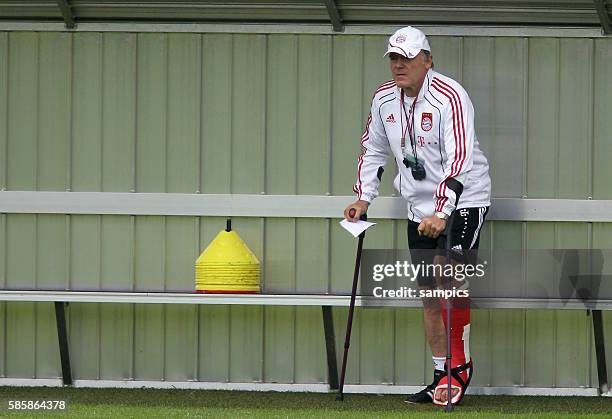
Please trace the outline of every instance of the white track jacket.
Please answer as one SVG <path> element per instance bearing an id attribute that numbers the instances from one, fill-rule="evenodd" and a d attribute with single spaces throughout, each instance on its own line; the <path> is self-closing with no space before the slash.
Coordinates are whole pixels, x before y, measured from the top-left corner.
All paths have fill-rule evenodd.
<path id="1" fill-rule="evenodd" d="M 474 110 L 469 96 L 458 82 L 429 69 L 416 101 L 404 95 L 404 107 L 401 106 L 402 90 L 392 81 L 382 84 L 374 93 L 371 109 L 361 141 L 362 151 L 358 161 L 357 181 L 353 188 L 359 199 L 371 202 L 377 197 L 382 169 L 391 154 L 395 157 L 398 173 L 394 181 L 394 187 L 407 201 L 408 219 L 417 222 L 439 210 L 449 215 L 454 209 L 489 206 L 491 185 L 486 157 L 480 149 L 474 127 Z M 423 160 L 426 171 L 426 179 L 418 181 L 413 178 L 411 171 L 403 162 L 404 155 L 413 156 L 410 131 L 418 159 Z M 463 191 L 458 200 L 454 191 L 449 188 L 445 181 L 452 177 L 463 185 Z M 402 135 L 406 139 L 402 148 Z M 414 102 L 414 118 L 411 112 Z"/>

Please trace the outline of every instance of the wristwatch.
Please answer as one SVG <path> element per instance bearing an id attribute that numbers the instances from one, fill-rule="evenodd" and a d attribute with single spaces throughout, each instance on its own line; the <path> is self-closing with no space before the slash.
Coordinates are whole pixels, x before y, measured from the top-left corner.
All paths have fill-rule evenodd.
<path id="1" fill-rule="evenodd" d="M 443 220 L 448 220 L 449 216 L 443 212 L 442 212 L 437 211 L 433 214 L 437 217 Z"/>

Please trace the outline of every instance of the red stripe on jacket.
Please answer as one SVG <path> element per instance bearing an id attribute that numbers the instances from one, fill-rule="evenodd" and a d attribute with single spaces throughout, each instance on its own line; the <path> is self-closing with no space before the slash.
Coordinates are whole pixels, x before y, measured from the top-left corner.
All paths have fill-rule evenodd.
<path id="1" fill-rule="evenodd" d="M 441 211 L 449 198 L 445 196 L 446 192 L 446 180 L 459 174 L 465 161 L 467 152 L 466 143 L 462 104 L 459 94 L 450 85 L 435 77 L 432 82 L 433 87 L 449 99 L 453 116 L 453 127 L 455 142 L 455 156 L 451 168 L 451 173 L 439 184 L 437 192 L 439 196 L 436 201 L 436 211 Z"/>

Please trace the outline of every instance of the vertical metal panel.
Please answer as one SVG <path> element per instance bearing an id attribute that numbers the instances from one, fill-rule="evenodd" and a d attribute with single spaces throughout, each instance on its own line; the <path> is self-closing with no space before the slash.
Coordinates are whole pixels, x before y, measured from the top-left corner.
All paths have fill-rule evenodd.
<path id="1" fill-rule="evenodd" d="M 203 193 L 230 193 L 232 171 L 232 128 L 234 117 L 232 110 L 232 92 L 234 88 L 232 83 L 233 53 L 233 36 L 224 34 L 204 34 L 203 38 L 202 65 L 202 111 L 200 117 L 202 121 L 202 132 L 201 187 Z"/>
<path id="2" fill-rule="evenodd" d="M 45 33 L 39 35 L 39 46 L 38 69 L 39 74 L 38 121 L 38 155 L 37 190 L 65 190 L 69 188 L 70 144 L 71 137 L 72 35 L 67 33 Z M 61 215 L 39 215 L 37 221 L 37 237 L 35 255 L 36 279 L 37 287 L 45 289 L 62 289 L 68 285 L 69 275 L 66 217 Z M 60 366 L 53 304 L 36 304 L 36 377 L 58 377 Z"/>
<path id="3" fill-rule="evenodd" d="M 136 35 L 132 34 L 108 33 L 103 37 L 103 57 L 102 82 L 104 87 L 102 95 L 102 190 L 126 192 L 135 190 L 133 166 L 134 162 L 136 117 L 136 74 L 137 70 Z M 134 336 L 133 323 L 134 309 L 132 305 L 116 304 L 102 304 L 100 308 L 100 377 L 108 379 L 130 378 L 132 374 L 132 360 Z M 133 270 L 133 229 L 132 216 L 103 216 L 101 220 L 101 230 L 100 257 L 101 261 L 100 284 L 102 289 L 125 289 L 132 290 L 134 285 Z"/>
<path id="4" fill-rule="evenodd" d="M 497 147 L 501 144 L 496 141 L 495 135 L 497 126 L 496 122 L 497 88 L 493 89 L 496 74 L 498 70 L 496 66 L 497 49 L 493 38 L 466 38 L 463 42 L 463 57 L 465 69 L 463 80 L 463 86 L 467 92 L 474 106 L 474 113 L 475 133 L 483 151 L 489 159 L 492 188 L 498 193 L 504 188 L 503 181 L 508 178 L 505 171 L 506 167 L 493 164 L 498 152 Z"/>
<path id="5" fill-rule="evenodd" d="M 166 226 L 166 222 L 165 217 L 157 216 L 142 216 L 136 218 L 135 226 L 134 273 L 134 281 L 133 288 L 137 291 L 145 291 L 155 289 L 164 289 L 166 274 L 166 248 L 165 244 Z"/>
<path id="6" fill-rule="evenodd" d="M 394 334 L 394 356 L 395 372 L 394 383 L 402 385 L 412 385 L 429 384 L 432 376 L 431 354 L 426 339 L 423 324 L 423 315 L 421 310 L 407 309 L 396 309 L 394 312 L 395 321 Z"/>
<path id="7" fill-rule="evenodd" d="M 531 39 L 529 43 L 529 104 L 528 127 L 528 164 L 527 168 L 528 184 L 528 197 L 533 198 L 556 198 L 558 167 L 559 109 L 560 97 L 559 74 L 559 39 L 541 39 Z"/>
<path id="8" fill-rule="evenodd" d="M 199 351 L 198 356 L 200 361 L 199 366 L 199 379 L 203 381 L 215 381 L 222 382 L 229 381 L 229 354 L 230 336 L 229 332 L 230 328 L 230 308 L 227 306 L 208 306 L 200 308 L 199 329 Z"/>
<path id="9" fill-rule="evenodd" d="M 136 34 L 106 33 L 103 39 L 103 55 L 102 82 L 103 86 L 102 99 L 102 186 L 104 191 L 123 192 L 134 191 L 133 179 L 134 145 L 135 140 L 136 88 Z"/>
<path id="10" fill-rule="evenodd" d="M 316 383 L 327 382 L 327 368 L 321 308 L 317 307 L 296 307 L 295 324 L 295 342 L 294 347 L 295 351 L 294 366 L 295 382 L 300 383 Z M 342 334 L 341 329 L 341 324 L 336 321 L 334 325 L 336 335 Z"/>
<path id="11" fill-rule="evenodd" d="M 590 363 L 589 354 L 589 342 L 586 338 L 593 335 L 589 334 L 591 318 L 586 316 L 586 311 L 571 311 L 557 311 L 556 316 L 556 339 L 555 343 L 556 353 L 556 371 L 555 384 L 560 387 L 584 386 L 589 384 L 588 373 Z M 588 225 L 581 223 L 556 223 L 556 235 L 554 249 L 589 249 Z"/>
<path id="12" fill-rule="evenodd" d="M 331 90 L 332 94 L 331 149 L 331 174 L 330 185 L 332 194 L 348 194 L 349 189 L 355 181 L 355 151 L 359 150 L 357 139 L 361 138 L 363 122 L 363 115 L 368 113 L 363 108 L 363 37 L 357 36 L 346 36 L 332 38 L 332 81 Z M 353 237 L 347 234 L 334 220 L 330 229 L 331 239 L 330 259 L 331 275 L 330 280 L 332 292 L 350 292 L 351 288 L 353 272 L 353 266 L 356 242 Z M 355 365 L 360 358 L 358 347 L 359 337 L 355 336 L 353 347 L 355 351 L 355 357 L 350 360 L 348 366 Z M 356 317 L 360 326 L 363 314 L 361 311 Z M 352 378 L 358 382 L 360 375 L 356 375 Z M 347 205 L 353 200 L 347 198 Z M 348 154 L 349 149 L 354 152 Z"/>
<path id="13" fill-rule="evenodd" d="M 9 34 L 9 41 L 11 45 L 8 56 L 8 68 L 10 88 L 8 92 L 8 122 L 7 187 L 14 190 L 37 190 L 37 158 L 38 124 L 37 125 L 39 99 L 38 78 L 39 74 L 38 57 L 39 40 L 37 33 L 24 33 L 17 32 Z"/>
<path id="14" fill-rule="evenodd" d="M 6 288 L 6 239 L 7 241 L 6 232 L 6 214 L 0 214 L 0 287 Z M 2 326 L 0 329 L 0 375 L 6 376 L 6 366 L 5 362 L 6 356 L 6 327 L 7 323 L 6 314 L 7 307 L 5 301 L 0 304 L 0 325 Z"/>
<path id="15" fill-rule="evenodd" d="M 395 351 L 394 338 L 395 330 L 395 316 L 393 310 L 385 309 L 363 309 L 361 315 L 359 340 L 354 341 L 355 345 L 359 345 L 360 365 L 360 371 L 359 382 L 365 384 L 394 383 L 395 361 L 394 357 Z"/>
<path id="16" fill-rule="evenodd" d="M 133 378 L 137 380 L 164 380 L 165 340 L 164 315 L 165 311 L 162 305 L 145 304 L 135 305 L 134 312 L 134 333 L 132 338 L 133 342 Z"/>
<path id="17" fill-rule="evenodd" d="M 331 126 L 332 130 L 331 155 L 332 159 L 331 176 L 331 193 L 336 195 L 349 194 L 350 189 L 355 180 L 355 152 L 359 152 L 358 141 L 361 137 L 362 127 L 364 122 L 363 115 L 368 113 L 366 109 L 369 105 L 363 105 L 363 65 L 364 61 L 363 42 L 363 37 L 355 36 L 333 37 L 332 74 L 332 117 Z"/>
<path id="18" fill-rule="evenodd" d="M 133 306 L 124 304 L 101 304 L 100 309 L 100 360 L 101 366 L 100 376 L 110 379 L 130 378 L 132 366 L 133 320 Z M 134 286 L 133 269 L 133 225 L 129 216 L 102 216 L 101 231 L 100 256 L 101 261 L 100 282 L 100 288 L 108 290 L 114 290 L 121 289 L 132 290 Z"/>
<path id="19" fill-rule="evenodd" d="M 264 184 L 264 164 L 266 133 L 266 70 L 267 50 L 265 36 L 257 35 L 234 35 L 232 73 L 233 80 L 232 99 L 232 112 L 229 116 L 232 120 L 232 160 L 231 193 L 258 193 L 263 192 Z"/>
<path id="20" fill-rule="evenodd" d="M 296 292 L 301 293 L 324 293 L 328 291 L 330 263 L 329 254 L 331 244 L 329 240 L 328 225 L 330 221 L 315 219 L 298 219 L 296 222 L 296 242 L 295 246 L 296 258 Z"/>
<path id="21" fill-rule="evenodd" d="M 475 107 L 475 117 L 476 133 L 482 148 L 489 160 L 494 196 L 522 196 L 522 177 L 526 175 L 523 159 L 523 134 L 525 122 L 523 116 L 523 94 L 526 76 L 522 70 L 526 64 L 526 42 L 520 39 L 490 38 L 469 38 L 464 40 L 464 85 Z M 507 174 L 513 172 L 513 177 Z"/>
<path id="22" fill-rule="evenodd" d="M 551 387 L 555 385 L 556 355 L 557 350 L 555 341 L 556 335 L 555 325 L 556 312 L 548 310 L 527 310 L 525 314 L 526 320 L 526 328 L 525 332 L 526 340 L 525 377 L 525 385 L 534 386 Z M 528 223 L 526 231 L 526 242 L 529 249 L 553 249 L 555 237 L 554 225 L 550 223 Z M 550 266 L 544 266 L 535 258 L 528 258 L 525 268 L 529 277 L 535 277 L 544 282 L 552 281 L 555 275 Z"/>
<path id="23" fill-rule="evenodd" d="M 567 198 L 584 199 L 588 197 L 591 172 L 590 162 L 592 150 L 593 109 L 592 105 L 593 101 L 593 41 L 589 39 L 564 39 L 560 40 L 559 63 L 560 72 L 559 77 L 560 94 L 559 107 L 559 127 L 558 131 L 559 139 L 557 160 L 558 168 L 558 198 Z"/>
<path id="24" fill-rule="evenodd" d="M 197 307 L 189 306 L 167 306 L 165 310 L 165 379 L 170 381 L 175 380 L 194 380 L 197 376 L 197 370 L 195 364 L 197 349 Z M 194 290 L 194 262 L 198 254 L 197 243 L 198 239 L 195 232 L 195 219 L 191 217 L 167 217 L 166 222 L 165 259 L 166 275 L 166 290 Z"/>
<path id="25" fill-rule="evenodd" d="M 99 289 L 101 265 L 100 252 L 100 216 L 90 215 L 72 216 L 71 221 L 70 253 L 71 268 L 71 288 L 76 290 Z M 83 379 L 95 379 L 99 377 L 100 338 L 99 329 L 100 325 L 99 310 L 99 304 L 71 304 L 69 311 L 69 332 L 72 364 L 74 376 Z"/>
<path id="26" fill-rule="evenodd" d="M 472 383 L 475 385 L 488 386 L 492 384 L 492 370 L 493 364 L 498 361 L 493 357 L 488 349 L 492 346 L 493 334 L 491 333 L 492 327 L 492 310 L 471 310 L 469 345 L 470 343 L 470 354 L 474 363 L 474 374 Z"/>
<path id="27" fill-rule="evenodd" d="M 267 70 L 266 139 L 265 192 L 271 194 L 294 194 L 296 190 L 296 138 L 297 100 L 296 91 L 298 70 L 297 65 L 297 38 L 293 36 L 270 36 L 267 46 L 268 56 Z M 269 292 L 276 290 L 295 290 L 295 219 L 272 219 L 266 221 L 265 232 L 265 262 L 265 289 Z"/>
<path id="28" fill-rule="evenodd" d="M 72 191 L 101 191 L 102 173 L 102 86 L 103 52 L 102 45 L 103 39 L 101 34 L 89 33 L 74 37 L 73 44 L 73 97 L 72 128 L 73 135 L 71 164 L 72 168 Z"/>
<path id="29" fill-rule="evenodd" d="M 40 33 L 38 70 L 40 94 L 38 100 L 39 105 L 38 120 L 38 153 L 41 157 L 38 162 L 37 176 L 38 190 L 63 190 L 70 186 L 66 184 L 66 175 L 69 166 L 71 103 L 71 89 L 72 35 L 68 33 Z"/>
<path id="30" fill-rule="evenodd" d="M 230 343 L 230 306 L 208 306 L 200 308 L 199 321 L 199 373 L 199 379 L 205 381 L 229 381 Z M 224 226 L 225 220 L 217 217 L 203 218 L 200 224 L 200 253 L 209 244 Z"/>
<path id="31" fill-rule="evenodd" d="M 256 306 L 231 306 L 230 311 L 230 380 L 248 382 L 263 380 L 263 370 L 264 354 L 263 350 L 264 334 L 264 326 L 263 322 L 264 308 Z M 257 219 L 238 219 L 234 220 L 233 225 L 247 245 L 256 255 L 262 255 L 262 223 Z"/>
<path id="32" fill-rule="evenodd" d="M 491 360 L 488 364 L 492 366 L 489 372 L 491 383 L 495 385 L 513 385 L 520 384 L 522 380 L 522 370 L 521 365 L 523 361 L 524 327 L 522 310 L 491 310 L 490 320 L 488 324 L 491 337 L 491 344 L 487 353 Z M 495 224 L 492 244 L 493 248 L 502 249 L 522 249 L 522 232 L 521 223 L 511 222 L 496 222 Z M 506 362 L 497 362 L 502 358 Z M 475 329 L 479 326 L 475 324 Z"/>
<path id="33" fill-rule="evenodd" d="M 267 221 L 265 230 L 264 273 L 262 280 L 265 287 L 265 292 L 286 292 L 295 290 L 295 219 L 276 219 Z M 292 382 L 294 374 L 293 368 L 294 362 L 294 331 L 295 309 L 291 307 L 265 307 L 265 354 L 266 358 L 264 375 L 265 379 L 277 382 Z"/>
<path id="34" fill-rule="evenodd" d="M 200 107 L 199 93 L 201 88 L 201 37 L 194 34 L 170 34 L 168 49 L 168 123 L 167 172 L 166 186 L 168 192 L 194 192 L 198 189 L 199 171 Z M 197 307 L 165 307 L 165 380 L 194 380 L 197 376 Z M 193 289 L 194 284 L 193 264 L 196 258 L 198 233 L 196 230 L 196 220 L 192 217 L 166 217 L 166 289 L 185 290 Z"/>
<path id="35" fill-rule="evenodd" d="M 136 102 L 137 106 L 136 119 L 136 192 L 150 192 L 165 191 L 166 187 L 167 116 L 168 96 L 168 34 L 139 34 L 136 47 L 137 53 L 137 91 Z"/>
<path id="36" fill-rule="evenodd" d="M 0 190 L 5 190 L 7 186 L 7 175 L 8 157 L 7 153 L 8 121 L 8 114 L 9 68 L 8 63 L 9 59 L 9 38 L 8 33 L 0 33 L 0 96 L 3 100 L 0 100 L 0 125 L 3 129 L 0 129 Z"/>
<path id="37" fill-rule="evenodd" d="M 298 93 L 298 78 L 300 71 L 298 64 L 298 38 L 293 35 L 269 35 L 267 46 L 268 58 L 267 62 L 266 123 L 265 192 L 269 194 L 296 194 L 297 169 L 295 160 L 301 156 L 296 156 L 297 148 Z"/>
<path id="38" fill-rule="evenodd" d="M 597 249 L 608 249 L 612 248 L 612 225 L 601 223 L 593 223 L 592 248 Z M 590 356 L 591 360 L 591 380 L 590 385 L 594 386 L 598 385 L 594 349 L 594 344 L 592 343 L 591 346 Z M 612 336 L 612 317 L 609 312 L 604 312 L 603 314 L 604 336 Z M 612 345 L 606 345 L 606 360 L 612 359 Z M 609 360 L 608 363 L 608 380 L 610 380 L 611 371 Z M 610 271 L 610 266 L 604 266 L 605 273 Z M 591 343 L 593 338 L 591 336 Z"/>
<path id="39" fill-rule="evenodd" d="M 137 217 L 135 221 L 134 258 L 134 290 L 164 289 L 166 273 L 165 238 L 166 232 L 165 217 Z M 163 379 L 164 375 L 164 307 L 160 305 L 135 305 L 134 314 L 134 379 Z"/>
<path id="40" fill-rule="evenodd" d="M 170 34 L 168 49 L 168 125 L 167 169 L 167 192 L 175 192 L 194 193 L 198 187 L 198 176 L 200 125 L 199 119 L 200 111 L 201 67 L 201 38 L 194 34 Z"/>
<path id="41" fill-rule="evenodd" d="M 297 121 L 297 154 L 296 158 L 297 176 L 297 194 L 323 194 L 330 192 L 329 187 L 331 156 L 331 143 L 337 139 L 332 137 L 332 76 L 333 63 L 331 58 L 335 52 L 332 42 L 332 38 L 328 36 L 321 36 L 299 35 L 298 40 L 298 56 L 297 105 L 299 112 L 299 117 Z M 347 190 L 343 189 L 342 194 Z"/>
<path id="42" fill-rule="evenodd" d="M 612 107 L 612 71 L 612 43 L 609 39 L 595 40 L 594 62 L 593 67 L 595 72 L 593 90 L 594 99 L 593 112 L 593 133 L 594 137 L 593 154 L 593 199 L 612 199 L 612 191 L 609 180 L 612 176 L 612 165 L 610 165 L 610 157 L 612 153 L 612 141 L 610 141 L 610 132 L 612 132 L 612 120 L 609 116 L 609 111 Z"/>
<path id="43" fill-rule="evenodd" d="M 429 39 L 432 54 L 434 62 L 434 69 L 456 80 L 461 83 L 463 82 L 463 46 L 464 38 L 460 37 L 431 36 Z"/>
<path id="44" fill-rule="evenodd" d="M 27 303 L 6 303 L 6 342 L 5 355 L 6 367 L 5 374 L 10 377 L 36 377 L 36 360 L 37 316 L 35 303 Z M 6 287 L 11 288 L 34 288 L 36 284 L 36 270 L 34 261 L 36 257 L 36 215 L 12 214 L 6 216 L 6 242 L 11 244 L 6 249 Z"/>
<path id="45" fill-rule="evenodd" d="M 270 382 L 293 382 L 295 374 L 295 307 L 265 307 L 263 320 L 264 326 L 264 350 L 263 380 Z M 323 341 L 320 342 L 323 347 Z"/>
<path id="46" fill-rule="evenodd" d="M 331 221 L 330 253 L 329 257 L 330 271 L 330 291 L 333 293 L 341 293 L 350 294 L 352 285 L 352 280 L 354 272 L 354 264 L 357 245 L 357 241 L 353 236 L 348 234 L 338 223 L 336 219 Z M 364 244 L 368 242 L 364 241 Z"/>
<path id="47" fill-rule="evenodd" d="M 528 64 L 528 39 L 518 39 L 496 38 L 494 44 L 495 74 L 493 82 L 494 110 L 494 151 L 490 162 L 495 182 L 492 189 L 495 196 L 522 196 L 527 174 L 527 163 L 524 158 L 526 151 L 527 109 Z M 483 111 L 483 105 L 478 108 Z M 511 172 L 513 176 L 506 176 Z"/>
<path id="48" fill-rule="evenodd" d="M 394 361 L 394 350 L 395 316 L 393 310 L 383 309 L 364 309 L 361 314 L 360 330 L 360 340 L 354 344 L 360 344 L 360 383 L 393 383 L 395 368 Z M 370 231 L 363 247 L 386 249 L 393 248 L 394 234 L 393 220 L 378 220 L 376 227 Z M 350 266 L 351 258 L 344 263 Z M 372 342 L 378 342 L 374 346 Z"/>
<path id="49" fill-rule="evenodd" d="M 71 152 L 71 190 L 80 191 L 102 191 L 103 141 L 102 125 L 103 99 L 103 38 L 101 34 L 92 33 L 73 37 L 72 145 Z M 71 289 L 96 289 L 100 286 L 101 266 L 101 216 L 72 216 L 70 223 L 70 239 Z M 75 377 L 83 379 L 95 379 L 100 377 L 100 308 L 98 304 L 72 304 L 69 311 L 69 331 L 72 367 Z"/>
<path id="50" fill-rule="evenodd" d="M 264 358 L 263 347 L 264 334 L 263 327 L 263 316 L 264 308 L 255 306 L 232 306 L 231 310 L 230 347 L 229 345 L 230 355 L 229 369 L 231 381 L 242 382 L 257 382 L 263 380 L 263 362 Z"/>
<path id="51" fill-rule="evenodd" d="M 167 175 L 168 77 L 168 34 L 138 34 L 137 46 L 136 145 L 136 191 L 142 192 L 165 191 Z M 164 380 L 165 340 L 165 308 L 161 305 L 146 305 L 134 306 L 134 334 L 133 338 L 134 378 L 144 380 Z M 134 228 L 134 290 L 163 289 L 166 276 L 166 255 L 165 251 L 166 217 L 136 217 Z"/>
<path id="52" fill-rule="evenodd" d="M 133 290 L 134 286 L 133 269 L 133 227 L 130 216 L 122 216 L 104 215 L 101 220 L 101 239 L 100 246 L 101 272 L 100 285 L 103 290 Z"/>
<path id="53" fill-rule="evenodd" d="M 328 36 L 298 35 L 298 41 L 297 110 L 298 108 L 296 154 L 294 163 L 296 168 L 296 194 L 324 194 L 329 192 L 331 136 L 331 128 L 332 38 Z M 329 221 L 318 219 L 297 219 L 296 224 L 296 242 L 295 247 L 296 257 L 296 291 L 301 292 L 326 291 L 328 287 L 330 263 Z"/>
<path id="54" fill-rule="evenodd" d="M 6 318 L 5 323 L 6 327 L 5 348 L 5 375 L 8 377 L 36 378 L 36 351 L 37 347 L 36 338 L 36 303 L 24 302 L 6 302 Z"/>
<path id="55" fill-rule="evenodd" d="M 69 267 L 67 261 L 67 236 L 65 215 L 38 215 L 37 230 L 37 241 L 33 244 L 35 248 L 36 286 L 43 289 L 64 289 L 68 284 L 68 276 Z M 53 304 L 37 303 L 36 308 L 36 376 L 42 378 L 58 376 L 60 368 L 54 308 Z"/>
<path id="56" fill-rule="evenodd" d="M 264 232 L 265 236 L 264 267 L 262 280 L 265 292 L 290 292 L 295 290 L 295 219 L 281 219 L 266 220 Z M 265 379 L 277 382 L 293 382 L 294 349 L 295 307 L 266 307 L 264 320 L 265 326 L 265 340 L 264 344 L 266 357 L 264 375 Z"/>
<path id="57" fill-rule="evenodd" d="M 495 361 L 492 357 L 489 349 L 492 345 L 492 327 L 491 318 L 492 310 L 478 309 L 480 310 L 471 310 L 471 323 L 469 340 L 470 348 L 470 352 L 475 364 L 475 370 L 472 383 L 475 385 L 487 386 L 491 385 L 492 372 L 492 366 Z M 494 240 L 494 229 L 495 223 L 489 221 L 484 224 L 481 230 L 479 246 L 479 256 L 484 260 L 488 260 L 489 251 L 492 247 L 492 243 Z"/>
<path id="58" fill-rule="evenodd" d="M 134 290 L 163 289 L 166 276 L 166 253 L 165 242 L 166 226 L 165 217 L 136 217 L 134 228 Z M 160 305 L 139 304 L 134 306 L 134 378 L 141 379 L 161 380 L 164 376 L 164 307 Z"/>

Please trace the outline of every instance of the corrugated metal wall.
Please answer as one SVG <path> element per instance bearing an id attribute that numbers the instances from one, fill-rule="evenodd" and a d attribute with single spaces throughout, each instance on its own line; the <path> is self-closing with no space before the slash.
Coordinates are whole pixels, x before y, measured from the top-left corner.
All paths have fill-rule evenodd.
<path id="1" fill-rule="evenodd" d="M 384 53 L 385 36 L 71 33 L 0 32 L 0 187 L 9 190 L 240 193 L 349 195 L 354 178 L 358 143 L 373 89 L 389 78 Z M 609 187 L 612 121 L 607 110 L 612 107 L 612 39 L 592 39 L 431 37 L 436 69 L 463 82 L 475 105 L 478 137 L 490 160 L 495 197 L 581 198 L 612 199 Z M 317 307 L 214 307 L 101 304 L 70 304 L 69 326 L 74 375 L 78 379 L 111 379 L 296 382 L 311 383 L 327 381 L 321 314 Z M 192 217 L 0 214 L 0 286 L 7 288 L 146 289 L 193 290 L 193 261 L 224 224 L 224 219 Z M 596 382 L 590 320 L 584 312 L 501 310 L 478 310 L 473 313 L 472 349 L 477 363 L 475 385 L 590 386 Z M 341 291 L 349 289 L 355 244 L 333 219 L 238 218 L 234 220 L 235 228 L 263 262 L 265 291 Z M 417 384 L 430 380 L 431 367 L 419 310 L 358 310 L 347 382 Z M 0 303 L 0 377 L 59 377 L 59 361 L 51 303 Z M 604 248 L 612 246 L 612 226 L 606 224 L 489 222 L 483 232 L 483 245 L 501 248 Z M 381 221 L 365 242 L 368 248 L 406 247 L 405 221 Z M 335 315 L 339 349 L 347 310 L 337 309 Z M 612 316 L 605 316 L 608 337 L 612 335 Z M 392 194 L 391 181 L 385 179 L 383 193 Z"/>

